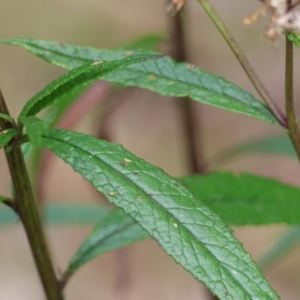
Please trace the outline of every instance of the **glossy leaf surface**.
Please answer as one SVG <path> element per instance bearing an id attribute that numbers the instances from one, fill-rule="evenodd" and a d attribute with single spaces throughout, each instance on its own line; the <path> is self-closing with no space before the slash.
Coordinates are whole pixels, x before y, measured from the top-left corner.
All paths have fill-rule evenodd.
<path id="1" fill-rule="evenodd" d="M 300 225 L 300 189 L 280 182 L 276 180 L 247 174 L 241 174 L 235 175 L 228 172 L 222 172 L 218 173 L 213 173 L 206 176 L 202 176 L 194 175 L 179 179 L 196 197 L 204 202 L 223 219 L 226 224 L 239 226 L 250 225 L 262 225 L 278 223 L 283 223 L 291 225 Z"/>
<path id="2" fill-rule="evenodd" d="M 101 254 L 110 251 L 129 245 L 135 242 L 143 240 L 150 236 L 136 223 L 120 209 L 113 210 L 100 220 L 90 235 L 85 240 L 70 261 L 67 273 L 69 277 L 78 269 L 86 263 Z"/>
<path id="3" fill-rule="evenodd" d="M 128 57 L 121 60 L 109 62 L 103 61 L 98 61 L 86 64 L 74 69 L 55 80 L 38 93 L 26 103 L 20 115 L 20 117 L 35 115 L 45 108 L 61 99 L 68 94 L 72 93 L 73 91 L 98 79 L 103 78 L 104 74 L 107 74 L 119 68 L 122 68 L 129 65 L 141 62 L 145 60 L 153 59 L 157 59 L 161 57 L 161 55 L 151 54 L 142 54 Z"/>
<path id="4" fill-rule="evenodd" d="M 170 57 L 165 57 L 158 61 L 150 61 L 120 69 L 108 74 L 103 75 L 103 79 L 110 82 L 119 83 L 125 86 L 136 86 L 149 89 L 165 96 L 179 97 L 183 97 L 187 96 L 196 101 L 234 112 L 245 114 L 273 124 L 278 124 L 276 119 L 265 105 L 253 97 L 253 96 L 236 85 L 227 81 L 222 78 L 203 71 L 190 64 L 182 63 L 176 63 Z M 85 63 L 100 60 L 114 60 L 124 58 L 128 53 L 123 50 L 99 50 L 94 48 L 73 46 L 53 42 L 49 42 L 31 39 L 4 39 L 3 42 L 10 44 L 23 46 L 29 51 L 51 63 L 70 69 L 80 66 Z"/>
<path id="5" fill-rule="evenodd" d="M 164 249 L 171 256 L 188 271 L 205 284 L 221 299 L 279 299 L 256 265 L 234 237 L 231 230 L 207 206 L 197 199 L 182 185 L 176 180 L 170 177 L 160 169 L 138 158 L 119 145 L 112 144 L 87 135 L 64 130 L 49 129 L 43 133 L 42 144 L 51 150 L 89 181 L 112 202 L 121 208 L 145 229 Z"/>

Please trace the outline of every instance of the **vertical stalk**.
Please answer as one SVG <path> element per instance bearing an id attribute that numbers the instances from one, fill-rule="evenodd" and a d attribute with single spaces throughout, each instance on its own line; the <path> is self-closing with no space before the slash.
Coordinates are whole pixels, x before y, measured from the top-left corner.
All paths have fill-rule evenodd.
<path id="1" fill-rule="evenodd" d="M 204 173 L 204 166 L 202 156 L 202 152 L 200 148 L 201 147 L 197 147 L 197 141 L 199 141 L 199 130 L 200 129 L 196 130 L 196 119 L 194 105 L 188 97 L 183 97 L 185 98 L 178 99 L 178 104 L 181 116 L 184 134 L 186 150 L 188 155 L 189 173 Z M 171 17 L 171 33 L 172 55 L 175 60 L 179 62 L 184 62 L 187 60 L 186 51 L 186 46 L 184 33 L 183 14 L 184 7 L 182 11 Z M 195 137 L 197 132 L 197 138 Z"/>
<path id="2" fill-rule="evenodd" d="M 235 40 L 211 5 L 209 0 L 198 0 L 203 8 L 215 25 L 229 46 L 234 54 L 247 75 L 253 85 L 261 97 L 264 102 L 268 107 L 274 116 L 282 127 L 286 128 L 286 119 L 283 113 L 277 105 L 272 99 L 264 86 L 257 75 L 252 66 Z"/>
<path id="3" fill-rule="evenodd" d="M 285 74 L 285 103 L 286 107 L 287 125 L 288 133 L 295 149 L 299 161 L 300 163 L 300 138 L 299 129 L 297 125 L 297 120 L 295 114 L 294 104 L 293 89 L 293 42 L 286 37 L 286 59 L 285 63 L 286 67 Z"/>
<path id="4" fill-rule="evenodd" d="M 38 213 L 24 160 L 20 145 L 16 140 L 11 146 L 11 150 L 9 147 L 5 147 L 5 152 L 13 184 L 15 191 L 14 208 L 17 212 L 24 226 L 34 259 L 48 300 L 64 300 L 60 292 L 53 266 L 50 257 L 46 244 L 42 228 L 42 224 Z M 0 91 L 0 112 L 9 115 L 1 90 Z M 0 119 L 0 126 L 3 130 L 11 128 L 16 126 L 4 120 Z"/>

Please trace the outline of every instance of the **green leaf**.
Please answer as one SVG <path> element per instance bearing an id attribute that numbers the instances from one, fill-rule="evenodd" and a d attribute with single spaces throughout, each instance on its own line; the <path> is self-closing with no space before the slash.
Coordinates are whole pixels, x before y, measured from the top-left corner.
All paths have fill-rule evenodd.
<path id="1" fill-rule="evenodd" d="M 136 65 L 128 66 L 110 73 L 103 75 L 102 79 L 110 82 L 117 83 L 127 86 L 136 86 L 149 89 L 165 96 L 180 97 L 188 96 L 193 100 L 234 112 L 245 114 L 273 124 L 278 124 L 276 119 L 265 105 L 243 90 L 236 85 L 227 81 L 222 78 L 203 71 L 189 64 L 183 63 L 176 63 L 170 57 L 165 57 L 158 61 L 149 61 Z M 64 67 L 68 69 L 72 69 L 85 63 L 97 60 L 114 60 L 126 57 L 126 51 L 122 50 L 102 50 L 86 47 L 80 47 L 31 39 L 4 39 L 3 42 L 10 44 L 22 46 L 34 54 L 53 64 Z"/>
<path id="2" fill-rule="evenodd" d="M 69 277 L 77 270 L 86 263 L 103 253 L 127 246 L 135 242 L 143 240 L 149 237 L 147 233 L 141 229 L 141 227 L 132 220 L 129 216 L 125 215 L 123 211 L 119 209 L 115 209 L 108 214 L 102 219 L 98 223 L 90 235 L 87 237 L 71 260 L 67 271 L 68 277 Z"/>
<path id="3" fill-rule="evenodd" d="M 62 204 L 64 203 L 56 204 L 53 203 L 45 205 L 43 215 L 45 219 L 44 220 L 47 225 L 94 225 L 98 222 L 104 217 L 112 210 L 107 207 L 97 205 L 85 204 Z M 18 217 L 12 210 L 6 207 L 0 208 L 0 225 L 10 225 L 15 224 Z"/>
<path id="4" fill-rule="evenodd" d="M 300 48 L 300 36 L 295 32 L 291 32 L 287 34 L 288 39 L 294 43 L 296 47 Z"/>
<path id="5" fill-rule="evenodd" d="M 7 145 L 11 139 L 18 135 L 18 131 L 14 129 L 6 129 L 8 130 L 0 131 L 0 148 L 1 148 Z"/>
<path id="6" fill-rule="evenodd" d="M 300 227 L 293 227 L 288 229 L 285 233 L 280 236 L 272 247 L 259 259 L 258 263 L 261 268 L 266 268 L 272 264 L 279 259 L 294 247 L 299 244 L 300 240 Z"/>
<path id="7" fill-rule="evenodd" d="M 164 249 L 171 256 L 188 271 L 205 284 L 221 299 L 279 299 L 256 265 L 234 237 L 231 230 L 204 204 L 193 196 L 187 189 L 176 180 L 170 177 L 160 169 L 138 158 L 119 145 L 112 144 L 87 135 L 70 131 L 49 129 L 44 134 L 42 140 L 43 145 L 51 150 L 89 181 L 112 202 L 121 208 L 145 229 Z"/>
<path id="8" fill-rule="evenodd" d="M 19 119 L 21 123 L 25 126 L 28 137 L 34 147 L 39 148 L 41 147 L 41 136 L 43 132 L 43 127 L 45 126 L 43 121 L 38 119 L 37 118 L 33 116 L 28 116 L 30 117 L 20 117 Z"/>
<path id="9" fill-rule="evenodd" d="M 280 182 L 276 180 L 245 174 L 240 174 L 236 175 L 228 172 L 218 172 L 209 174 L 205 176 L 194 175 L 179 179 L 196 197 L 204 202 L 216 213 L 221 217 L 226 224 L 239 226 L 250 225 L 262 225 L 280 223 L 285 223 L 291 225 L 300 225 L 300 189 Z"/>
<path id="10" fill-rule="evenodd" d="M 137 39 L 132 42 L 125 45 L 126 46 L 121 47 L 121 49 L 126 50 L 135 50 L 150 51 L 154 51 L 164 39 L 161 35 L 155 34 L 150 34 Z"/>
<path id="11" fill-rule="evenodd" d="M 118 61 L 104 62 L 106 61 L 98 61 L 86 64 L 75 69 L 55 80 L 46 87 L 27 102 L 19 116 L 21 117 L 35 115 L 48 106 L 55 103 L 67 94 L 68 94 L 81 87 L 101 78 L 106 74 L 120 68 L 147 60 L 160 58 L 162 55 L 152 54 L 141 54 L 128 57 Z"/>
<path id="12" fill-rule="evenodd" d="M 9 115 L 2 113 L 0 113 L 0 118 L 1 118 L 11 123 L 14 123 L 13 117 L 12 119 Z"/>

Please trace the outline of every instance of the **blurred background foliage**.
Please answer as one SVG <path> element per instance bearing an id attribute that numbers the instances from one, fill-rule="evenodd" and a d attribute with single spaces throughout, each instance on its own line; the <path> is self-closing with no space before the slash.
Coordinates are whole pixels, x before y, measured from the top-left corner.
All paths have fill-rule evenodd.
<path id="1" fill-rule="evenodd" d="M 154 34 L 162 36 L 164 40 L 159 47 L 164 52 L 170 51 L 170 31 L 172 19 L 166 12 L 166 0 L 85 0 L 20 1 L 14 0 L 1 0 L 0 5 L 0 37 L 29 37 L 100 48 L 114 48 L 123 46 L 145 35 Z M 73 277 L 66 291 L 67 299 L 134 299 L 208 299 L 208 293 L 192 277 L 178 266 L 150 239 L 122 250 L 101 256 L 87 265 Z M 198 152 L 210 171 L 218 169 L 252 173 L 271 177 L 299 186 L 300 170 L 289 143 L 281 129 L 244 116 L 193 103 L 194 112 L 197 117 Z M 111 141 L 119 143 L 137 155 L 162 168 L 172 176 L 181 176 L 188 173 L 187 158 L 181 121 L 176 100 L 164 98 L 147 91 L 128 89 L 118 94 L 120 105 L 105 124 L 105 131 Z M 49 243 L 58 272 L 66 266 L 69 260 L 96 221 L 95 210 L 83 210 L 80 205 L 96 205 L 99 201 L 104 202 L 94 190 L 67 166 L 57 159 L 51 159 L 42 193 L 45 203 L 52 204 L 46 215 L 50 224 L 47 228 Z M 297 299 L 300 291 L 299 282 L 299 228 L 290 228 L 283 226 L 274 226 L 234 228 L 235 233 L 255 260 L 260 260 L 266 275 L 275 289 L 283 299 Z M 265 37 L 266 19 L 249 26 L 243 26 L 243 18 L 253 13 L 259 5 L 259 1 L 212 1 L 278 104 L 284 108 L 284 43 L 281 37 L 274 44 Z M 43 299 L 43 295 L 23 229 L 14 215 L 0 209 L 0 299 Z M 197 2 L 189 0 L 184 17 L 188 61 L 205 70 L 222 76 L 258 96 L 227 46 Z M 19 48 L 0 44 L 1 61 L 0 84 L 12 115 L 17 116 L 25 102 L 48 83 L 62 74 L 64 70 L 46 63 Z M 101 102 L 96 109 L 91 109 L 80 121 L 73 124 L 77 130 L 94 134 L 98 132 L 105 110 Z M 8 196 L 10 181 L 3 153 L 0 153 L 0 193 Z M 299 79 L 299 55 L 296 50 L 295 75 Z M 300 90 L 295 83 L 295 96 L 298 113 Z M 63 204 L 65 210 L 57 211 L 55 204 Z M 269 255 L 265 255 L 274 243 L 278 243 Z M 72 210 L 68 209 L 72 203 L 78 205 Z"/>

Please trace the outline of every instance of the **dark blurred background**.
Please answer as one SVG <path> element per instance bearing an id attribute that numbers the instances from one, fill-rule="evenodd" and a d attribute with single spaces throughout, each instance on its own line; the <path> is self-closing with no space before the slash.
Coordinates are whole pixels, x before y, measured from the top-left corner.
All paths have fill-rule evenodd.
<path id="1" fill-rule="evenodd" d="M 160 33 L 168 40 L 171 18 L 166 12 L 166 2 L 161 0 L 55 0 L 47 1 L 29 0 L 25 1 L 0 0 L 0 37 L 30 37 L 100 48 L 114 48 L 150 33 Z M 171 300 L 182 299 L 210 299 L 205 289 L 186 272 L 165 255 L 161 248 L 153 241 L 149 240 L 132 246 L 121 252 L 104 255 L 83 267 L 71 280 L 66 290 L 66 299 L 78 300 L 143 299 Z M 141 92 L 114 117 L 110 130 L 112 140 L 123 145 L 137 155 L 162 168 L 172 176 L 186 175 L 187 169 L 183 134 L 174 100 L 160 97 L 148 92 Z M 278 104 L 284 109 L 284 38 L 280 38 L 274 43 L 265 38 L 266 19 L 250 26 L 243 26 L 243 18 L 253 13 L 259 6 L 259 1 L 240 1 L 229 0 L 213 2 L 263 81 Z M 197 2 L 193 0 L 188 0 L 184 21 L 187 41 L 188 61 L 207 71 L 218 74 L 235 83 L 257 96 L 252 86 L 231 52 Z M 33 299 L 43 299 L 43 293 L 22 227 L 17 221 L 13 226 L 1 226 L 0 231 L 0 299 L 18 300 Z M 65 71 L 42 61 L 20 48 L 0 44 L 1 67 L 0 72 L 0 85 L 12 115 L 16 117 L 27 100 L 46 85 Z M 270 134 L 283 133 L 280 128 L 260 121 L 207 106 L 197 105 L 199 144 L 204 160 L 209 162 L 221 151 L 233 145 Z M 296 160 L 291 158 L 253 154 L 212 165 L 211 169 L 218 169 L 248 172 L 272 177 L 299 186 L 300 169 Z M 57 201 L 96 202 L 98 197 L 92 189 L 66 165 L 57 159 L 51 167 L 46 193 L 48 201 Z M 300 290 L 299 255 L 297 246 L 283 258 L 264 271 L 275 289 L 283 299 L 298 299 Z M 58 272 L 65 269 L 69 259 L 92 228 L 87 226 L 52 226 L 46 229 Z M 259 258 L 286 227 L 282 226 L 234 228 L 235 233 L 255 260 Z M 9 195 L 9 177 L 3 153 L 0 154 L 0 194 Z M 92 132 L 98 117 L 92 114 L 77 126 L 79 131 Z M 295 76 L 299 79 L 299 56 L 296 54 Z M 128 281 L 123 284 L 118 284 L 123 269 Z M 297 78 L 295 84 L 296 102 L 300 95 Z"/>

